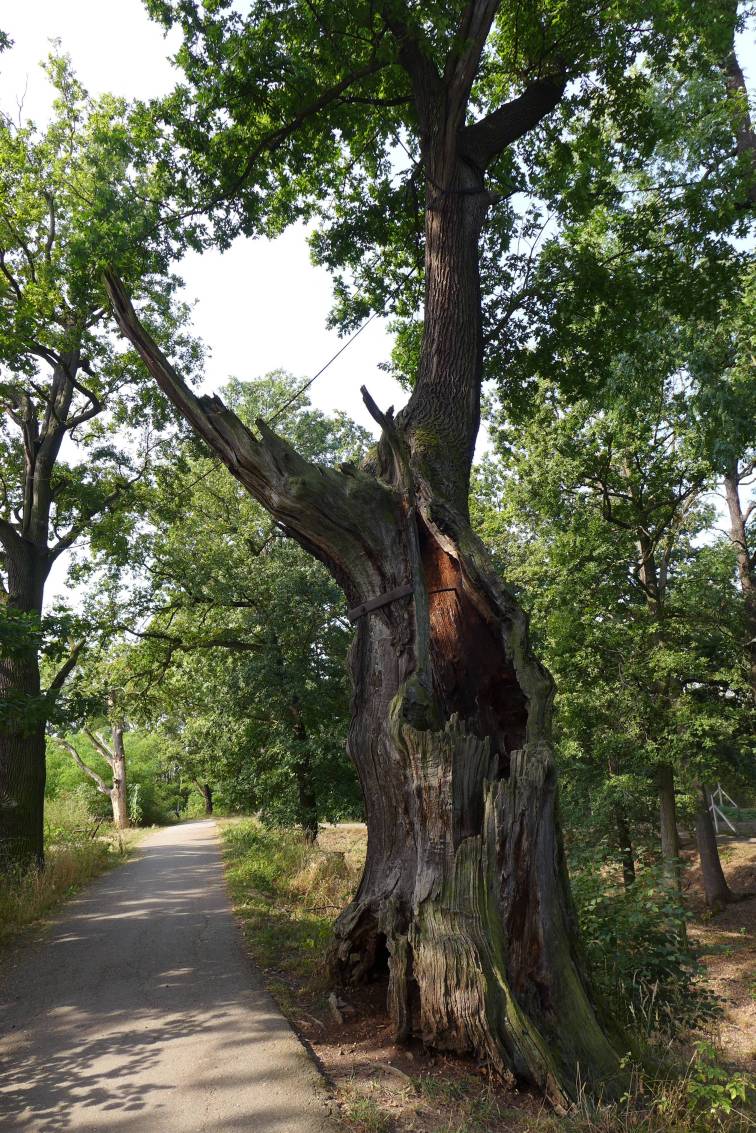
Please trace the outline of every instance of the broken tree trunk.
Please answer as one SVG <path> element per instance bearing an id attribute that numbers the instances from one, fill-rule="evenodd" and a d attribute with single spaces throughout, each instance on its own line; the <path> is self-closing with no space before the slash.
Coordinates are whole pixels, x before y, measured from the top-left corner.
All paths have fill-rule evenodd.
<path id="1" fill-rule="evenodd" d="M 77 749 L 67 740 L 60 741 L 72 757 L 77 766 L 94 782 L 99 792 L 107 796 L 111 803 L 114 826 L 119 830 L 127 829 L 130 825 L 127 801 L 126 768 L 126 758 L 123 737 L 123 725 L 115 724 L 112 728 L 112 743 L 110 747 L 102 735 L 85 728 L 85 733 L 91 743 L 108 764 L 111 770 L 111 784 L 107 783 L 96 771 L 83 761 Z"/>
<path id="2" fill-rule="evenodd" d="M 334 965 L 343 980 L 359 983 L 388 969 L 388 1002 L 399 1039 L 417 1032 L 432 1046 L 485 1058 L 499 1073 L 529 1080 L 560 1102 L 576 1094 L 578 1080 L 607 1095 L 619 1084 L 619 1057 L 598 1020 L 581 959 L 559 828 L 555 771 L 550 728 L 553 682 L 529 650 L 526 617 L 497 575 L 469 523 L 458 469 L 436 475 L 457 423 L 444 404 L 439 420 L 414 395 L 401 419 L 380 413 L 365 390 L 366 403 L 383 430 L 377 453 L 361 470 L 345 464 L 340 471 L 309 464 L 260 420 L 257 437 L 216 398 L 195 397 L 141 325 L 118 278 L 109 272 L 106 280 L 117 321 L 166 394 L 242 483 L 304 548 L 326 564 L 354 610 L 369 601 L 374 608 L 355 615 L 356 632 L 349 659 L 354 692 L 348 746 L 364 792 L 368 830 L 367 860 L 357 895 L 335 925 Z M 449 207 L 480 207 L 459 195 Z"/>

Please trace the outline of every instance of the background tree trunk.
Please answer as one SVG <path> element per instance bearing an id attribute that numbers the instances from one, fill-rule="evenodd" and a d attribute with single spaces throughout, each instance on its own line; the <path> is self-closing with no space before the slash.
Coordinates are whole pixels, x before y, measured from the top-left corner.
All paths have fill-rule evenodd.
<path id="1" fill-rule="evenodd" d="M 630 829 L 625 814 L 620 805 L 614 807 L 615 822 L 617 830 L 618 842 L 622 862 L 623 876 L 624 889 L 629 889 L 635 881 L 635 864 Z"/>
<path id="2" fill-rule="evenodd" d="M 722 869 L 715 831 L 709 806 L 709 796 L 705 787 L 699 786 L 696 813 L 696 837 L 707 906 L 714 912 L 721 911 L 727 903 L 734 900 L 734 896 L 728 885 Z"/>
<path id="3" fill-rule="evenodd" d="M 203 783 L 201 786 L 201 791 L 204 801 L 204 812 L 206 816 L 213 816 L 213 794 L 212 787 L 207 783 Z"/>
<path id="4" fill-rule="evenodd" d="M 298 820 L 308 840 L 314 842 L 318 836 L 318 810 L 308 736 L 303 717 L 299 697 L 295 695 L 291 700 L 289 709 L 293 724 L 293 729 L 297 742 L 298 751 L 293 768 L 297 788 L 298 806 Z"/>
<path id="5" fill-rule="evenodd" d="M 43 590 L 48 568 L 45 559 L 33 545 L 12 531 L 5 531 L 3 540 L 8 578 L 7 592 L 1 609 L 10 631 L 18 630 L 19 643 L 12 643 L 0 652 L 0 867 L 8 863 L 42 865 L 44 861 L 43 823 L 45 776 L 45 705 L 40 683 L 38 648 L 35 637 L 42 611 Z"/>
<path id="6" fill-rule="evenodd" d="M 111 798 L 113 809 L 114 824 L 118 830 L 127 829 L 130 825 L 130 820 L 127 799 L 126 758 L 123 737 L 124 728 L 117 723 L 112 729 L 112 759 L 111 763 L 113 784 L 111 792 Z"/>
<path id="7" fill-rule="evenodd" d="M 674 770 L 670 764 L 661 764 L 657 770 L 657 782 L 659 805 L 661 851 L 664 872 L 669 884 L 679 893 L 681 889 L 680 860 L 680 847 L 676 816 Z"/>

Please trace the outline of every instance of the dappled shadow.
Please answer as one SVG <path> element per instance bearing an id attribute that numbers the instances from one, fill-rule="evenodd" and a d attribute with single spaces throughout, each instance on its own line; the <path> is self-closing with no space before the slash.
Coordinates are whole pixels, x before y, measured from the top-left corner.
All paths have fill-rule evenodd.
<path id="1" fill-rule="evenodd" d="M 2 978 L 0 1010 L 0 1129 L 44 1130 L 55 1133 L 71 1130 L 226 1130 L 253 1128 L 261 1133 L 316 1129 L 321 1118 L 309 1078 L 313 1073 L 287 1025 L 249 967 L 227 901 L 218 850 L 209 824 L 196 824 L 156 835 L 139 859 L 100 880 L 68 907 L 46 943 L 31 947 Z"/>

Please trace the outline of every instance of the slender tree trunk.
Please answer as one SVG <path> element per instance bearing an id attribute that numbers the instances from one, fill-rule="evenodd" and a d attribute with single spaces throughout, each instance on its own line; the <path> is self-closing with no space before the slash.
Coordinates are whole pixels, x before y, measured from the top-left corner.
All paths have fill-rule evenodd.
<path id="1" fill-rule="evenodd" d="M 308 840 L 313 842 L 317 840 L 319 829 L 317 800 L 314 785 L 314 779 L 307 732 L 302 715 L 300 699 L 296 696 L 291 700 L 290 711 L 293 722 L 293 729 L 298 749 L 293 768 L 296 782 L 298 801 L 298 820 Z"/>
<path id="2" fill-rule="evenodd" d="M 625 889 L 629 889 L 636 880 L 634 855 L 630 830 L 624 811 L 621 806 L 617 805 L 613 808 L 623 871 L 623 881 Z"/>
<path id="3" fill-rule="evenodd" d="M 670 884 L 679 892 L 681 887 L 680 864 L 680 847 L 676 816 L 674 770 L 670 764 L 661 764 L 657 771 L 657 784 L 659 804 L 661 853 L 664 872 Z"/>
<path id="4" fill-rule="evenodd" d="M 112 727 L 112 758 L 111 762 L 112 774 L 112 784 L 111 797 L 114 823 L 117 829 L 121 830 L 126 829 L 130 826 L 130 821 L 127 800 L 126 758 L 123 737 L 123 727 L 117 724 Z"/>
<path id="5" fill-rule="evenodd" d="M 746 524 L 746 515 L 742 509 L 739 488 L 741 475 L 736 460 L 724 479 L 725 490 L 730 520 L 730 538 L 736 550 L 739 580 L 744 603 L 745 622 L 748 641 L 746 646 L 753 699 L 756 703 L 756 564 L 749 545 L 749 534 Z"/>
<path id="6" fill-rule="evenodd" d="M 707 905 L 714 912 L 721 911 L 727 903 L 735 899 L 728 885 L 722 868 L 716 836 L 709 805 L 710 801 L 707 790 L 702 785 L 698 790 L 696 814 L 696 837 L 699 853 L 702 877 Z"/>

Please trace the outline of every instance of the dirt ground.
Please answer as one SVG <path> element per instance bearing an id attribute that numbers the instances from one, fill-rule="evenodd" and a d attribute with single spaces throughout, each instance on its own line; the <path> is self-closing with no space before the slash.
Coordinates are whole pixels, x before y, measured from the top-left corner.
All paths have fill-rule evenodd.
<path id="1" fill-rule="evenodd" d="M 367 1130 L 401 1129 L 402 1133 L 455 1133 L 460 1130 L 502 1126 L 513 1131 L 533 1129 L 544 1104 L 528 1092 L 500 1089 L 489 1082 L 485 1068 L 472 1061 L 427 1052 L 419 1042 L 407 1047 L 396 1047 L 384 1006 L 385 987 L 377 984 L 352 995 L 344 990 L 328 1004 L 312 1004 L 312 1011 L 293 1010 L 293 1022 L 335 1086 L 336 1103 L 357 1128 Z M 687 853 L 686 898 L 693 915 L 689 933 L 705 964 L 712 989 L 722 1001 L 723 1015 L 718 1037 L 726 1060 L 751 1070 L 756 1069 L 756 950 L 756 838 L 722 840 L 722 862 L 731 887 L 737 894 L 755 894 L 732 905 L 714 919 L 706 913 L 696 853 Z M 319 843 L 324 850 L 343 854 L 351 867 L 359 869 L 364 861 L 366 832 L 360 823 L 321 828 Z"/>
<path id="2" fill-rule="evenodd" d="M 686 897 L 694 917 L 689 927 L 689 935 L 699 952 L 706 967 L 711 988 L 722 1002 L 723 1012 L 719 1037 L 726 1058 L 752 1072 L 756 1072 L 756 837 L 739 839 L 722 837 L 720 841 L 720 855 L 729 886 L 736 896 L 742 898 L 714 917 L 707 916 L 696 854 L 690 853 L 686 876 Z"/>

